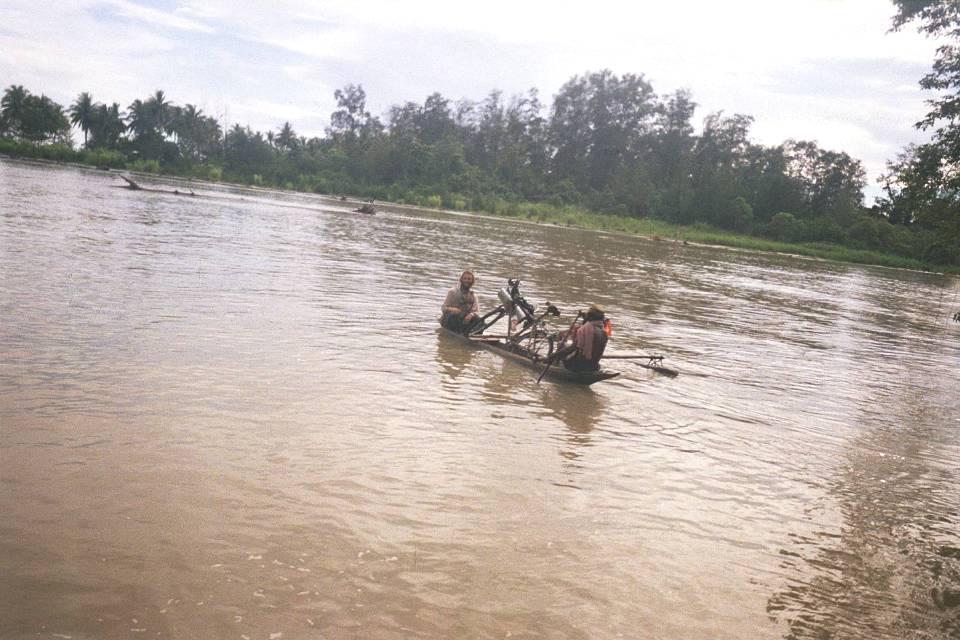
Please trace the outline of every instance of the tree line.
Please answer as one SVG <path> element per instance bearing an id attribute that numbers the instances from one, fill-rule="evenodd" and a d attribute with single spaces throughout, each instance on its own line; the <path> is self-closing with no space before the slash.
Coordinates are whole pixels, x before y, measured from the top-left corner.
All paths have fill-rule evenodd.
<path id="1" fill-rule="evenodd" d="M 960 264 L 960 228 L 957 197 L 960 177 L 952 168 L 960 156 L 960 135 L 943 125 L 930 145 L 911 147 L 889 165 L 884 181 L 885 195 L 874 207 L 864 207 L 865 172 L 861 162 L 842 151 L 824 149 L 812 140 L 788 140 L 770 147 L 750 140 L 751 116 L 710 112 L 695 126 L 696 103 L 688 89 L 660 95 L 642 74 L 617 75 L 605 70 L 574 76 L 560 88 L 551 105 L 543 102 L 535 89 L 509 98 L 494 90 L 480 101 L 452 101 L 435 92 L 422 103 L 410 102 L 394 105 L 382 116 L 370 114 L 362 85 L 349 85 L 335 92 L 336 107 L 324 136 L 305 138 L 287 121 L 275 131 L 262 132 L 237 124 L 224 130 L 218 120 L 192 105 L 177 106 L 161 91 L 122 108 L 95 102 L 89 93 L 81 93 L 67 109 L 18 85 L 7 88 L 0 104 L 0 132 L 9 150 L 70 145 L 70 122 L 84 134 L 80 155 L 97 165 L 120 166 L 332 194 L 349 193 L 396 202 L 503 213 L 521 213 L 528 202 L 557 208 L 574 207 L 626 216 L 655 218 L 686 225 L 698 224 L 790 242 L 825 243 L 887 252 L 940 264 Z M 947 7 L 933 19 L 913 0 L 902 0 L 896 26 L 917 19 L 939 31 L 960 24 L 957 9 L 948 1 L 926 3 L 928 8 Z M 956 85 L 953 102 L 944 101 L 928 119 L 930 125 L 947 117 L 956 104 Z M 924 82 L 942 89 L 933 78 Z"/>

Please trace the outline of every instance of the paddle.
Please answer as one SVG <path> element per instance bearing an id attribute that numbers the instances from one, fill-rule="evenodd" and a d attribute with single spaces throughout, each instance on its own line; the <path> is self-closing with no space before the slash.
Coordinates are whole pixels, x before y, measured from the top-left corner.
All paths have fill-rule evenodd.
<path id="1" fill-rule="evenodd" d="M 550 368 L 556 360 L 561 350 L 559 346 L 554 353 L 548 360 L 546 365 L 543 371 L 537 379 L 536 383 L 539 384 Z M 564 336 L 564 342 L 568 336 L 569 336 L 575 325 L 582 315 L 583 311 L 578 311 L 573 321 Z"/>

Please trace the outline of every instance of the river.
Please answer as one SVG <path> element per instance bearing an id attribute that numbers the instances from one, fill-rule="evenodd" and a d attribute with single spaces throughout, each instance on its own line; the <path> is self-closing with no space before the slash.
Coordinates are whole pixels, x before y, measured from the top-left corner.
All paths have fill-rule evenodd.
<path id="1" fill-rule="evenodd" d="M 663 639 L 766 638 L 947 638 L 960 636 L 960 324 L 953 323 L 960 283 L 944 276 L 709 247 L 386 205 L 370 217 L 333 198 L 178 183 L 163 188 L 194 189 L 198 197 L 122 190 L 116 174 L 2 160 L 0 175 L 0 638 L 432 639 L 436 638 Z M 553 301 L 563 312 L 558 327 L 588 301 L 604 304 L 615 326 L 608 353 L 658 352 L 681 374 L 672 379 L 619 360 L 620 378 L 585 388 L 543 381 L 521 366 L 437 333 L 435 319 L 445 292 L 467 266 L 476 270 L 481 307 L 492 307 L 507 277 L 518 277 L 530 302 Z"/>

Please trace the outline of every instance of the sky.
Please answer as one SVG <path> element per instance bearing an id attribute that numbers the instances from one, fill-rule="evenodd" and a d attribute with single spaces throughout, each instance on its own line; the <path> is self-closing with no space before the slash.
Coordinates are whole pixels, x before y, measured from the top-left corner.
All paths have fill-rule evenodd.
<path id="1" fill-rule="evenodd" d="M 391 105 L 409 101 L 421 103 L 434 91 L 451 100 L 481 100 L 494 89 L 508 97 L 536 87 L 547 105 L 567 79 L 593 71 L 643 74 L 660 95 L 687 88 L 698 105 L 695 122 L 716 111 L 753 115 L 752 140 L 774 146 L 787 139 L 812 140 L 827 149 L 845 151 L 865 164 L 868 201 L 878 194 L 877 177 L 906 144 L 927 139 L 912 126 L 926 114 L 929 95 L 917 83 L 930 69 L 937 43 L 917 33 L 913 26 L 889 33 L 894 6 L 886 0 L 678 0 L 568 2 L 564 0 L 487 0 L 469 3 L 452 0 L 272 0 L 3 0 L 0 4 L 0 82 L 4 88 L 16 83 L 68 106 L 81 91 L 89 91 L 96 101 L 126 105 L 161 88 L 175 104 L 195 104 L 228 126 L 239 123 L 261 130 L 277 130 L 288 120 L 300 136 L 322 135 L 335 106 L 334 91 L 350 83 L 363 85 L 369 111 L 382 116 Z"/>

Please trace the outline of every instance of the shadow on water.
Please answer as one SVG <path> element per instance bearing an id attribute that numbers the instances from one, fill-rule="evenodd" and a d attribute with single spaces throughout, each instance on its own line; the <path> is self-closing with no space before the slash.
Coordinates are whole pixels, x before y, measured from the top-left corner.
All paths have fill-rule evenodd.
<path id="1" fill-rule="evenodd" d="M 958 526 L 956 476 L 953 470 L 956 458 L 955 430 L 956 399 L 935 396 L 939 390 L 926 387 L 923 381 L 913 381 L 915 385 L 904 394 L 880 390 L 870 395 L 856 423 L 862 433 L 852 441 L 828 493 L 839 509 L 839 530 L 792 534 L 792 547 L 780 550 L 784 573 L 792 576 L 785 588 L 771 595 L 766 609 L 773 619 L 787 623 L 787 638 L 960 638 L 960 549 L 955 546 L 955 532 Z"/>

